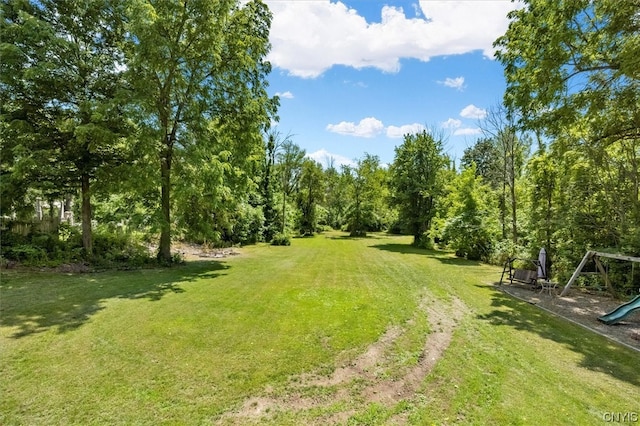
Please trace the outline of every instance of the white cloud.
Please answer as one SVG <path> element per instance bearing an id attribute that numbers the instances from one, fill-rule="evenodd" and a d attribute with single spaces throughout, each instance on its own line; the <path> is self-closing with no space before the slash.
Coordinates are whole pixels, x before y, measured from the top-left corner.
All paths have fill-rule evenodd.
<path id="1" fill-rule="evenodd" d="M 327 0 L 305 1 L 272 1 L 267 2 L 273 14 L 270 39 L 273 46 L 268 58 L 274 66 L 287 71 L 291 75 L 307 78 L 315 78 L 336 64 L 355 68 L 374 67 L 386 72 L 397 72 L 400 68 L 400 58 L 410 58 L 426 61 L 435 56 L 459 54 L 480 50 L 488 57 L 492 57 L 494 52 L 492 42 L 506 31 L 508 25 L 507 12 L 521 6 L 504 0 L 466 1 L 442 0 L 419 1 L 420 14 L 410 19 L 401 8 L 384 5 L 381 9 L 381 22 L 370 23 L 355 10 L 348 7 L 343 3 Z"/>
<path id="2" fill-rule="evenodd" d="M 470 104 L 461 110 L 460 115 L 461 117 L 468 118 L 479 119 L 483 119 L 487 116 L 487 111 L 472 104 Z"/>
<path id="3" fill-rule="evenodd" d="M 445 86 L 449 87 L 454 88 L 457 90 L 462 91 L 464 87 L 464 77 L 460 76 L 462 77 L 451 78 L 447 77 L 444 81 L 438 81 L 438 83 L 442 84 Z"/>
<path id="4" fill-rule="evenodd" d="M 290 91 L 286 91 L 284 92 L 276 92 L 275 95 L 281 98 L 288 99 L 293 99 L 294 97 L 294 96 Z"/>
<path id="5" fill-rule="evenodd" d="M 449 119 L 441 124 L 441 127 L 447 129 L 452 129 L 459 128 L 462 124 L 461 120 L 450 118 Z"/>
<path id="6" fill-rule="evenodd" d="M 326 130 L 344 135 L 369 138 L 377 136 L 384 132 L 388 138 L 401 138 L 406 134 L 413 134 L 427 130 L 424 125 L 417 123 L 408 124 L 397 126 L 392 125 L 385 127 L 382 121 L 374 117 L 368 117 L 363 119 L 358 123 L 343 121 L 337 124 L 328 124 Z"/>
<path id="7" fill-rule="evenodd" d="M 387 137 L 392 138 L 401 138 L 407 134 L 413 134 L 421 132 L 427 129 L 424 125 L 417 123 L 409 124 L 398 126 L 388 126 L 386 129 L 386 133 Z"/>
<path id="8" fill-rule="evenodd" d="M 310 158 L 326 167 L 333 161 L 333 164 L 336 169 L 339 169 L 341 165 L 348 165 L 354 167 L 356 166 L 356 162 L 345 157 L 337 154 L 331 153 L 324 149 L 319 150 L 314 152 L 306 155 L 306 157 Z"/>
<path id="9" fill-rule="evenodd" d="M 370 138 L 376 136 L 384 130 L 384 126 L 381 121 L 373 117 L 368 117 L 363 119 L 357 124 L 353 122 L 349 122 L 343 121 L 337 124 L 328 124 L 326 128 L 328 131 L 345 135 L 350 135 L 352 136 Z"/>
<path id="10" fill-rule="evenodd" d="M 460 128 L 455 130 L 453 134 L 454 136 L 469 135 L 476 135 L 481 133 L 481 129 L 479 128 Z"/>

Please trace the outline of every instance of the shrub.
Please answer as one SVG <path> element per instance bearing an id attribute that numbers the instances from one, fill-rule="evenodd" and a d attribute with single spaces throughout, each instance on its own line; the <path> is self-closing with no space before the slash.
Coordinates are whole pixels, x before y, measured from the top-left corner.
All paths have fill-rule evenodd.
<path id="1" fill-rule="evenodd" d="M 367 236 L 367 232 L 365 230 L 361 229 L 354 229 L 350 231 L 350 236 L 353 237 L 365 237 Z"/>
<path id="2" fill-rule="evenodd" d="M 136 239 L 133 235 L 121 232 L 114 232 L 106 230 L 99 230 L 94 233 L 93 242 L 93 257 L 92 262 L 100 266 L 108 267 L 123 264 L 134 267 L 139 267 L 152 262 L 148 250 L 144 244 Z"/>
<path id="3" fill-rule="evenodd" d="M 433 250 L 434 248 L 434 242 L 428 232 L 424 232 L 421 236 L 417 241 L 414 241 L 413 245 L 416 247 L 429 250 Z"/>
<path id="4" fill-rule="evenodd" d="M 43 248 L 28 244 L 21 244 L 9 248 L 6 253 L 6 258 L 17 261 L 26 265 L 37 265 L 44 264 L 48 259 L 47 252 Z"/>
<path id="5" fill-rule="evenodd" d="M 280 233 L 276 233 L 272 239 L 271 241 L 271 245 L 280 246 L 288 246 L 291 244 L 291 240 L 289 235 L 284 234 Z"/>

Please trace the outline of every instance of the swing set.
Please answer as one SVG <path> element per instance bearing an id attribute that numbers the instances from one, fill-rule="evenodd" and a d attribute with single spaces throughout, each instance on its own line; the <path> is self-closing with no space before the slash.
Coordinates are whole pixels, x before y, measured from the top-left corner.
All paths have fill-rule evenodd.
<path id="1" fill-rule="evenodd" d="M 581 274 L 584 268 L 591 259 L 594 263 L 597 270 L 603 277 L 606 287 L 612 295 L 616 294 L 609 279 L 607 269 L 600 260 L 600 258 L 609 258 L 619 260 L 632 262 L 632 275 L 633 277 L 635 263 L 640 263 L 640 257 L 636 257 L 593 251 L 587 251 L 587 252 L 564 288 L 560 296 L 565 296 L 574 282 Z"/>

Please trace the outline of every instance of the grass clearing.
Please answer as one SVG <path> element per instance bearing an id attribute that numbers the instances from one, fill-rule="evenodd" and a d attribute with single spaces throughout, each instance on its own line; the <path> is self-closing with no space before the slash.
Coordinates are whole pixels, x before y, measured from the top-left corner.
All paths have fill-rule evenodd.
<path id="1" fill-rule="evenodd" d="M 640 375 L 639 354 L 500 292 L 490 285 L 499 278 L 499 268 L 458 259 L 446 253 L 419 250 L 408 246 L 410 238 L 381 235 L 360 239 L 344 238 L 342 234 L 332 233 L 293 241 L 291 247 L 255 246 L 243 248 L 243 255 L 168 269 L 73 275 L 10 271 L 2 273 L 0 296 L 1 381 L 0 416 L 1 424 L 299 424 L 303 422 L 315 424 L 600 424 L 606 412 L 639 412 Z M 466 306 L 452 332 L 451 342 L 412 396 L 387 403 L 365 393 L 381 381 L 398 379 L 418 363 L 426 340 L 440 328 L 422 313 L 421 303 L 446 312 L 456 300 Z M 347 369 L 394 326 L 400 332 L 362 372 L 363 376 L 328 384 L 334 373 Z M 245 405 L 260 412 L 260 400 L 285 402 L 248 417 L 237 417 Z M 304 380 L 310 374 L 318 383 Z"/>

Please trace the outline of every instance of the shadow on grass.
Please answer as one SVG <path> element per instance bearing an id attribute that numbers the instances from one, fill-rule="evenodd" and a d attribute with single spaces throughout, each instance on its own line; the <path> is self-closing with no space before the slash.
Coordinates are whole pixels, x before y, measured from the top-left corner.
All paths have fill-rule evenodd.
<path id="1" fill-rule="evenodd" d="M 17 328 L 11 337 L 18 338 L 45 331 L 54 327 L 61 333 L 76 329 L 85 323 L 95 314 L 104 308 L 104 302 L 109 299 L 146 299 L 150 301 L 158 301 L 168 294 L 177 294 L 185 292 L 180 284 L 217 277 L 230 267 L 223 263 L 212 261 L 198 261 L 170 268 L 145 269 L 130 271 L 115 271 L 85 274 L 41 273 L 25 272 L 3 273 L 0 285 L 2 300 L 0 307 L 1 326 Z"/>
<path id="2" fill-rule="evenodd" d="M 564 345 L 571 350 L 583 356 L 580 366 L 591 370 L 610 375 L 618 379 L 640 387 L 640 371 L 637 367 L 637 354 L 621 345 L 615 344 L 606 338 L 540 309 L 527 302 L 518 300 L 496 289 L 492 289 L 492 306 L 498 308 L 489 314 L 477 316 L 481 320 L 487 321 L 496 326 L 508 326 L 516 329 L 534 333 L 542 337 Z M 478 286 L 487 290 L 487 286 Z"/>
<path id="3" fill-rule="evenodd" d="M 334 240 L 379 240 L 385 238 L 375 234 L 371 234 L 364 236 L 352 236 L 348 234 L 343 234 L 345 235 L 337 235 L 325 236 L 325 238 L 328 238 Z"/>
<path id="4" fill-rule="evenodd" d="M 405 244 L 390 243 L 386 244 L 379 244 L 373 245 L 370 247 L 382 250 L 397 253 L 423 255 L 436 259 L 442 263 L 461 266 L 477 266 L 481 264 L 480 262 L 467 260 L 462 258 L 454 257 L 449 253 L 436 250 L 425 249 Z"/>

